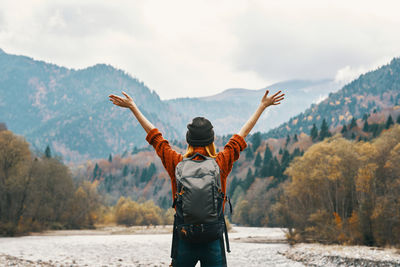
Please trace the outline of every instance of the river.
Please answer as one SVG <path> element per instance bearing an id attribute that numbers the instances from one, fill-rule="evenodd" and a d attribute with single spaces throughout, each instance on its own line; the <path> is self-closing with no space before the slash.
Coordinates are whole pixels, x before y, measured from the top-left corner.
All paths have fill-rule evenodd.
<path id="1" fill-rule="evenodd" d="M 7 255 L 32 262 L 32 266 L 157 266 L 168 266 L 170 262 L 170 256 L 171 234 L 100 234 L 80 234 L 76 230 L 73 234 L 65 235 L 56 235 L 58 234 L 4 238 L 0 238 L 0 255 Z M 292 261 L 278 253 L 287 250 L 288 245 L 281 242 L 284 238 L 284 232 L 278 228 L 264 228 L 234 227 L 230 237 L 231 253 L 227 254 L 228 266 L 305 266 L 300 263 Z"/>

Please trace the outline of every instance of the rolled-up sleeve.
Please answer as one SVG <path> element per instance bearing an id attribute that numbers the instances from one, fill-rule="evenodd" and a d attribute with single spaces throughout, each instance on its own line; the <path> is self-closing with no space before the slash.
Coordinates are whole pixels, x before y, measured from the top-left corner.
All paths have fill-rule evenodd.
<path id="1" fill-rule="evenodd" d="M 217 156 L 217 163 L 218 161 L 220 167 L 225 174 L 225 175 L 229 174 L 232 169 L 233 165 L 234 162 L 239 159 L 240 153 L 242 151 L 247 147 L 247 145 L 243 137 L 239 135 L 235 134 L 231 138 L 225 146 L 223 151 L 219 152 Z"/>
<path id="2" fill-rule="evenodd" d="M 146 135 L 146 140 L 149 144 L 153 146 L 158 156 L 159 156 L 164 167 L 168 173 L 171 179 L 172 185 L 172 193 L 174 194 L 176 192 L 176 188 L 175 167 L 183 158 L 181 154 L 172 149 L 169 143 L 162 135 L 160 131 L 156 127 L 148 132 L 147 137 Z"/>

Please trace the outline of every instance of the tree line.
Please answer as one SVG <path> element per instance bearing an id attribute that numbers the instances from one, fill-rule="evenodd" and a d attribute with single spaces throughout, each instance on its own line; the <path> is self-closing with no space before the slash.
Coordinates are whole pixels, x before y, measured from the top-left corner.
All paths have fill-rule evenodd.
<path id="1" fill-rule="evenodd" d="M 58 229 L 92 227 L 95 221 L 94 211 L 98 208 L 99 202 L 96 186 L 89 183 L 75 184 L 68 168 L 58 159 L 51 156 L 51 152 L 48 147 L 42 156 L 34 155 L 29 149 L 29 145 L 22 137 L 14 135 L 11 131 L 4 129 L 0 131 L 0 235 L 12 235 L 46 229 Z"/>
<path id="2" fill-rule="evenodd" d="M 285 172 L 291 179 L 283 185 L 279 201 L 274 207 L 281 223 L 290 229 L 290 237 L 295 241 L 310 241 L 374 245 L 394 245 L 400 243 L 400 205 L 399 201 L 400 193 L 400 125 L 396 125 L 371 142 L 354 142 L 337 135 L 313 146 L 301 157 L 296 158 Z"/>
<path id="3" fill-rule="evenodd" d="M 23 137 L 18 136 L 7 130 L 4 124 L 0 124 L 0 236 L 11 236 L 49 229 L 69 229 L 94 228 L 96 224 L 107 223 L 114 223 L 128 225 L 161 224 L 170 223 L 171 213 L 161 209 L 152 202 L 139 203 L 122 197 L 115 206 L 106 206 L 104 199 L 98 192 L 98 181 L 91 182 L 86 180 L 74 179 L 68 167 L 58 158 L 53 156 L 49 147 L 40 155 L 31 152 L 28 144 Z"/>
<path id="4" fill-rule="evenodd" d="M 303 152 L 292 148 L 290 153 L 286 145 L 297 142 L 298 136 L 287 136 L 286 141 L 279 151 L 279 159 L 273 155 L 267 143 L 263 156 L 246 151 L 246 160 L 253 162 L 242 180 L 234 176 L 227 190 L 235 203 L 232 221 L 241 225 L 256 226 L 288 227 L 290 240 L 294 242 L 305 241 L 315 241 L 329 243 L 376 245 L 380 246 L 398 244 L 400 239 L 400 206 L 398 200 L 400 196 L 400 115 L 395 122 L 391 116 L 387 117 L 386 122 L 368 125 L 367 116 L 363 116 L 362 127 L 357 126 L 355 117 L 348 125 L 344 125 L 348 130 L 359 134 L 354 138 L 344 131 L 333 135 L 323 122 L 319 131 L 316 126 L 310 138 L 312 142 L 310 147 Z M 377 137 L 369 135 L 364 139 L 366 127 L 377 124 Z M 252 148 L 261 146 L 262 142 L 257 135 L 253 135 Z M 279 166 L 280 172 L 274 172 L 275 167 Z"/>

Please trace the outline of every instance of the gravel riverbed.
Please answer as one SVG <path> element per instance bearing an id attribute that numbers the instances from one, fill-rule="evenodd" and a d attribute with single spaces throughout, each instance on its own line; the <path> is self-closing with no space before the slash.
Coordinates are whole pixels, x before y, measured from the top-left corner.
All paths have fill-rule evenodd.
<path id="1" fill-rule="evenodd" d="M 0 266 L 68 266 L 72 267 L 85 266 L 168 266 L 170 262 L 171 226 L 165 227 L 106 227 L 94 230 L 52 231 L 22 237 L 0 238 Z M 283 230 L 278 228 L 264 228 L 234 227 L 230 235 L 231 253 L 227 254 L 228 266 L 359 266 L 400 266 L 400 255 L 396 249 L 374 249 L 363 247 L 326 246 L 315 244 L 301 244 L 291 247 L 285 242 Z"/>

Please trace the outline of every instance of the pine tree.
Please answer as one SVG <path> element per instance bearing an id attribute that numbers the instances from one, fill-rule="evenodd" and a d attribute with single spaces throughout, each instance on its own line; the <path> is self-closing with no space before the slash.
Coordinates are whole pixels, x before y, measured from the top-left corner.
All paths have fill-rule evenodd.
<path id="1" fill-rule="evenodd" d="M 127 165 L 125 165 L 123 169 L 123 174 L 122 172 L 123 177 L 126 177 L 128 175 L 129 171 L 129 169 Z"/>
<path id="2" fill-rule="evenodd" d="M 355 118 L 353 117 L 350 124 L 349 129 L 352 129 L 357 126 L 357 123 Z"/>
<path id="3" fill-rule="evenodd" d="M 387 120 L 385 128 L 387 129 L 392 125 L 394 124 L 393 120 L 391 115 L 390 114 Z"/>
<path id="4" fill-rule="evenodd" d="M 368 117 L 368 114 L 365 113 L 363 116 L 363 121 L 367 121 Z"/>
<path id="5" fill-rule="evenodd" d="M 396 122 L 399 124 L 400 124 L 400 114 L 397 118 Z"/>
<path id="6" fill-rule="evenodd" d="M 52 157 L 51 152 L 49 145 L 47 145 L 45 151 L 45 157 L 47 158 L 51 158 Z"/>
<path id="7" fill-rule="evenodd" d="M 321 125 L 321 129 L 319 135 L 319 140 L 321 140 L 321 141 L 327 137 L 330 137 L 331 136 L 331 132 L 330 134 L 327 123 L 325 119 L 324 118 Z"/>
<path id="8" fill-rule="evenodd" d="M 157 169 L 156 168 L 155 164 L 153 163 L 151 163 L 149 167 L 148 173 L 150 177 L 150 178 L 155 174 Z"/>
<path id="9" fill-rule="evenodd" d="M 112 156 L 110 152 L 108 160 L 111 164 L 112 160 Z"/>
<path id="10" fill-rule="evenodd" d="M 343 125 L 343 127 L 341 131 L 342 134 L 345 134 L 347 132 L 347 128 L 346 125 Z"/>
<path id="11" fill-rule="evenodd" d="M 252 159 L 254 155 L 253 156 L 252 146 L 250 145 L 246 148 L 246 152 L 245 156 L 247 160 L 251 160 Z"/>
<path id="12" fill-rule="evenodd" d="M 261 144 L 261 133 L 259 132 L 255 132 L 257 133 L 253 134 L 251 139 L 253 147 L 253 150 L 256 151 Z"/>
<path id="13" fill-rule="evenodd" d="M 245 192 L 251 185 L 254 182 L 255 178 L 255 177 L 252 172 L 251 167 L 250 169 L 249 167 L 248 172 L 245 179 L 243 183 L 243 188 Z"/>
<path id="14" fill-rule="evenodd" d="M 270 160 L 267 164 L 263 164 L 262 169 L 261 167 L 260 176 L 263 177 L 267 177 L 273 175 L 272 172 L 273 174 L 273 160 Z"/>
<path id="15" fill-rule="evenodd" d="M 98 164 L 99 163 L 96 163 L 93 171 L 93 180 L 95 180 L 101 176 L 101 173 L 102 171 Z"/>
<path id="16" fill-rule="evenodd" d="M 233 195 L 233 193 L 239 183 L 237 178 L 238 177 L 234 176 L 230 184 L 229 183 L 228 192 L 230 197 L 234 196 Z"/>
<path id="17" fill-rule="evenodd" d="M 257 167 L 260 167 L 261 163 L 261 157 L 259 153 L 257 152 L 254 164 L 256 168 Z"/>
<path id="18" fill-rule="evenodd" d="M 294 136 L 294 142 L 298 142 L 298 137 L 296 133 Z"/>
<path id="19" fill-rule="evenodd" d="M 310 133 L 310 135 L 312 139 L 312 141 L 315 141 L 318 137 L 318 130 L 315 124 L 316 123 L 314 123 Z"/>
<path id="20" fill-rule="evenodd" d="M 280 181 L 283 176 L 283 170 L 281 165 L 276 157 L 274 157 L 273 160 L 270 161 L 271 167 L 271 175 L 280 179 Z"/>
<path id="21" fill-rule="evenodd" d="M 291 160 L 292 159 L 296 157 L 301 155 L 301 150 L 299 148 L 295 148 L 291 156 Z"/>
<path id="22" fill-rule="evenodd" d="M 369 125 L 367 120 L 366 119 L 364 123 L 363 130 L 364 132 L 368 132 L 369 130 Z"/>
<path id="23" fill-rule="evenodd" d="M 288 133 L 286 140 L 285 146 L 287 146 L 290 142 L 291 139 L 289 134 Z"/>
<path id="24" fill-rule="evenodd" d="M 285 149 L 283 152 L 282 158 L 281 161 L 281 165 L 283 169 L 284 167 L 284 169 L 289 165 L 290 161 L 290 155 L 288 151 L 288 150 Z"/>
<path id="25" fill-rule="evenodd" d="M 268 163 L 272 157 L 272 153 L 268 145 L 267 143 L 266 148 L 264 155 L 263 163 L 264 165 Z"/>

